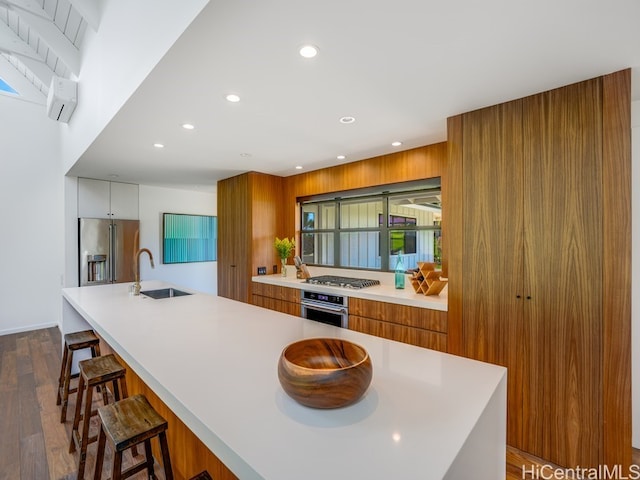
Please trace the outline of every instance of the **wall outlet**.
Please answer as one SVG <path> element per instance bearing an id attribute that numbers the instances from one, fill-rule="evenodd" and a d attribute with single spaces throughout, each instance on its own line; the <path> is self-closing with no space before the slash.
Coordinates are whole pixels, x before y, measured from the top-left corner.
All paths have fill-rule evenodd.
<path id="1" fill-rule="evenodd" d="M 258 267 L 257 272 L 258 270 L 258 275 L 266 275 L 267 271 L 267 270 L 266 266 L 260 266 L 262 267 Z"/>
<path id="2" fill-rule="evenodd" d="M 273 274 L 276 274 L 277 272 L 277 265 L 273 265 Z"/>

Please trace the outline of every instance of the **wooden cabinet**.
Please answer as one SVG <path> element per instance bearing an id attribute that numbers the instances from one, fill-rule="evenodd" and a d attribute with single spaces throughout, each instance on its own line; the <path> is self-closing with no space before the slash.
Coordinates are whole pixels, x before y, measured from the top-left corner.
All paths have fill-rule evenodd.
<path id="1" fill-rule="evenodd" d="M 630 395 L 619 398 L 623 415 L 606 408 L 609 396 L 606 378 L 615 367 L 625 372 L 616 378 L 623 385 L 629 381 L 629 352 L 612 359 L 605 354 L 613 342 L 625 351 L 629 343 L 617 335 L 607 339 L 602 334 L 617 324 L 625 331 L 631 315 L 622 306 L 622 317 L 609 316 L 606 304 L 618 300 L 606 298 L 608 257 L 606 235 L 621 235 L 631 240 L 625 220 L 608 232 L 603 226 L 613 216 L 627 217 L 627 212 L 609 212 L 605 206 L 607 185 L 620 184 L 624 188 L 623 176 L 630 158 L 623 140 L 617 153 L 607 154 L 609 113 L 603 111 L 604 98 L 611 94 L 602 87 L 608 80 L 599 78 L 465 114 L 450 122 L 451 183 L 459 180 L 461 187 L 450 192 L 461 203 L 461 216 L 450 230 L 449 321 L 455 331 L 461 331 L 462 353 L 469 357 L 506 366 L 509 370 L 508 393 L 508 444 L 551 462 L 568 467 L 625 464 L 630 448 L 630 434 L 625 452 L 613 453 L 610 444 L 626 444 Z M 610 108 L 623 116 L 628 96 L 623 90 Z M 608 419 L 621 430 L 613 434 Z M 626 89 L 624 80 L 614 88 Z M 616 280 L 623 290 L 630 286 Z M 627 267 L 621 266 L 623 279 Z M 616 292 L 625 298 L 626 291 Z"/>
<path id="2" fill-rule="evenodd" d="M 78 218 L 130 219 L 137 220 L 139 217 L 139 185 L 117 182 L 113 182 L 83 178 L 78 178 Z"/>
<path id="3" fill-rule="evenodd" d="M 249 204 L 249 175 L 241 175 L 218 182 L 217 189 L 218 235 L 218 295 L 247 302 L 248 297 L 248 282 L 244 282 L 243 278 L 250 276 L 249 267 L 250 238 L 251 234 Z"/>
<path id="4" fill-rule="evenodd" d="M 349 329 L 426 348 L 447 352 L 447 312 L 356 298 L 349 297 Z"/>
<path id="5" fill-rule="evenodd" d="M 292 288 L 274 285 L 265 284 L 257 282 L 252 282 L 252 303 L 257 306 L 296 316 L 300 316 L 301 312 L 300 300 L 301 290 Z"/>
<path id="6" fill-rule="evenodd" d="M 447 313 L 438 311 L 395 304 L 349 297 L 349 329 L 381 337 L 423 347 L 446 352 L 447 348 Z M 299 289 L 253 282 L 252 303 L 257 306 L 300 317 L 301 311 Z"/>
<path id="7" fill-rule="evenodd" d="M 463 118 L 464 183 L 465 187 L 463 206 L 465 214 L 463 255 L 464 259 L 463 283 L 465 287 L 463 302 L 465 356 L 505 366 L 509 369 L 508 388 L 508 443 L 517 448 L 523 448 L 522 436 L 523 366 L 526 354 L 522 310 L 524 305 L 523 276 L 524 243 L 523 230 L 523 169 L 522 100 L 504 104 L 465 114 Z"/>
<path id="8" fill-rule="evenodd" d="M 251 303 L 251 276 L 257 274 L 257 266 L 266 266 L 268 270 L 279 263 L 273 243 L 276 236 L 282 237 L 282 177 L 251 172 L 220 181 L 217 188 L 218 228 L 218 295 L 247 303 Z"/>
<path id="9" fill-rule="evenodd" d="M 523 317 L 523 332 L 526 342 L 523 392 L 523 443 L 530 452 L 556 463 L 595 466 L 601 463 L 600 453 L 603 433 L 597 413 L 602 410 L 602 381 L 603 275 L 604 263 L 602 217 L 611 213 L 604 211 L 602 200 L 603 167 L 602 154 L 602 109 L 601 80 L 597 79 L 523 99 L 524 254 Z"/>

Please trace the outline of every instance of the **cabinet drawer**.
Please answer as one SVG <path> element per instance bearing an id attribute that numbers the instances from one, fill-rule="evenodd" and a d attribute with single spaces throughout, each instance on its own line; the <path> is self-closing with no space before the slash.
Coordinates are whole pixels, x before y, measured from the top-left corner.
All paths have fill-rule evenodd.
<path id="1" fill-rule="evenodd" d="M 300 304 L 258 295 L 254 294 L 252 298 L 253 298 L 253 305 L 287 314 L 296 316 L 300 316 Z"/>
<path id="2" fill-rule="evenodd" d="M 444 352 L 447 352 L 447 336 L 446 334 L 397 324 L 351 315 L 349 317 L 349 329 L 360 332 L 373 335 L 384 338 Z"/>
<path id="3" fill-rule="evenodd" d="M 264 297 L 268 297 L 289 302 L 298 303 L 300 302 L 300 291 L 297 289 L 267 284 L 256 282 L 252 282 L 252 293 L 255 295 L 259 295 Z"/>
<path id="4" fill-rule="evenodd" d="M 356 298 L 349 298 L 349 313 L 353 315 L 405 326 L 445 333 L 447 332 L 447 312 L 441 311 L 382 302 L 367 300 Z"/>

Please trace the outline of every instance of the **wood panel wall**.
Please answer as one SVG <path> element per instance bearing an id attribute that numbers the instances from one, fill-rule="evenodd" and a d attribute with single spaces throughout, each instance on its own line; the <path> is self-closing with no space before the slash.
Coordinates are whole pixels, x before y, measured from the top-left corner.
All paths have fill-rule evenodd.
<path id="1" fill-rule="evenodd" d="M 596 78 L 524 98 L 522 106 L 524 222 L 524 296 L 524 321 L 520 336 L 526 341 L 523 402 L 523 442 L 528 452 L 555 463 L 569 467 L 579 465 L 595 467 L 602 462 L 603 429 L 602 416 L 602 317 L 603 294 L 602 281 L 603 261 L 602 220 L 607 214 L 602 205 L 602 143 L 601 78 Z"/>
<path id="2" fill-rule="evenodd" d="M 218 295 L 228 298 L 240 299 L 248 298 L 248 288 L 245 283 L 246 259 L 249 254 L 246 232 L 250 229 L 250 206 L 247 192 L 249 188 L 249 175 L 245 174 L 227 179 L 218 183 L 217 192 L 218 227 Z"/>
<path id="3" fill-rule="evenodd" d="M 603 309 L 604 323 L 603 327 L 604 441 L 604 461 L 610 465 L 630 465 L 631 458 L 631 288 L 631 70 L 626 70 L 603 76 L 603 112 L 603 209 L 605 213 L 603 220 L 604 260 L 606 267 L 603 271 Z"/>
<path id="4" fill-rule="evenodd" d="M 465 287 L 463 283 L 463 248 L 464 220 L 463 201 L 464 197 L 463 184 L 463 115 L 458 115 L 447 119 L 448 136 L 446 173 L 443 183 L 443 208 L 447 214 L 443 216 L 442 225 L 448 234 L 443 235 L 443 255 L 448 261 L 447 272 L 448 280 L 448 353 L 459 355 L 464 355 L 463 334 L 463 296 Z"/>
<path id="5" fill-rule="evenodd" d="M 272 273 L 272 265 L 281 265 L 274 246 L 274 240 L 276 236 L 283 237 L 283 211 L 283 204 L 284 200 L 283 187 L 284 180 L 282 177 L 254 172 L 250 172 L 249 177 L 249 189 L 251 224 L 251 243 L 249 268 L 247 272 L 248 278 L 257 274 L 257 266 L 267 266 L 267 273 Z M 249 280 L 249 300 L 251 297 L 251 284 Z"/>
<path id="6" fill-rule="evenodd" d="M 523 368 L 526 339 L 522 338 L 523 278 L 523 183 L 522 150 L 522 101 L 513 101 L 464 114 L 463 125 L 464 162 L 463 175 L 464 194 L 463 199 L 464 226 L 462 283 L 466 286 L 463 300 L 464 322 L 464 354 L 471 358 L 508 367 L 509 376 L 507 387 L 507 442 L 519 448 L 522 442 L 522 406 Z"/>

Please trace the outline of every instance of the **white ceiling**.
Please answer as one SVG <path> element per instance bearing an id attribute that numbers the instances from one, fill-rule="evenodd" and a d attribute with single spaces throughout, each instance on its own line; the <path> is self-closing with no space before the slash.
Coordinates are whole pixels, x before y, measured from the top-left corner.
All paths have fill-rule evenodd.
<path id="1" fill-rule="evenodd" d="M 347 162 L 446 140 L 446 117 L 626 68 L 640 66 L 640 0 L 456 0 L 351 0 L 347 1 L 267 0 L 212 0 L 72 169 L 69 174 L 141 183 L 207 189 L 219 179 L 250 170 L 287 175 L 340 163 L 335 156 L 345 154 Z M 299 46 L 309 42 L 320 48 L 317 58 L 308 61 L 297 54 Z M 239 94 L 241 101 L 232 105 L 223 98 L 230 92 Z M 343 126 L 337 119 L 345 115 L 356 117 L 356 123 Z M 189 132 L 180 127 L 186 121 L 196 126 Z M 404 144 L 396 149 L 389 144 L 397 139 Z M 164 150 L 152 147 L 155 142 L 166 144 Z"/>

